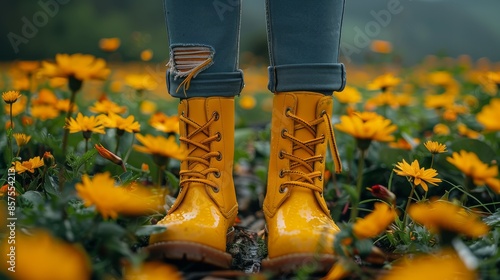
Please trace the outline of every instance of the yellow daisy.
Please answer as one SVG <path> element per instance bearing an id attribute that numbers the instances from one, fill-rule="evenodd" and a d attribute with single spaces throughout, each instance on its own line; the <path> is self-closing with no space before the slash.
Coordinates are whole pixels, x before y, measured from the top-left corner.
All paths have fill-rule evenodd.
<path id="1" fill-rule="evenodd" d="M 352 114 L 350 115 L 344 115 L 340 117 L 340 123 L 335 125 L 335 128 L 352 136 L 357 139 L 370 140 L 385 142 L 393 141 L 395 137 L 391 134 L 397 129 L 396 125 L 392 124 L 390 120 L 378 115 L 369 114 L 371 118 L 365 121 L 363 119 L 363 115 Z"/>
<path id="2" fill-rule="evenodd" d="M 446 152 L 446 145 L 440 143 L 435 141 L 428 141 L 424 143 L 424 145 L 428 150 L 430 152 L 433 154 L 443 153 Z"/>
<path id="3" fill-rule="evenodd" d="M 365 217 L 357 220 L 353 226 L 353 231 L 355 235 L 358 239 L 374 238 L 383 232 L 394 221 L 397 216 L 395 209 L 391 207 L 384 203 L 375 203 L 375 208 L 372 212 Z"/>
<path id="4" fill-rule="evenodd" d="M 471 178 L 476 185 L 481 185 L 485 184 L 497 193 L 500 193 L 500 180 L 496 177 L 498 177 L 498 168 L 496 164 L 490 166 L 480 160 L 478 156 L 475 153 L 462 150 L 459 152 L 453 152 L 452 157 L 447 157 L 447 161 L 451 163 L 463 173 L 467 176 Z"/>
<path id="5" fill-rule="evenodd" d="M 98 114 L 110 114 L 108 113 L 122 114 L 126 112 L 127 108 L 123 106 L 119 106 L 119 105 L 112 101 L 107 99 L 103 99 L 103 100 L 96 101 L 93 105 L 94 106 L 89 107 L 90 112 L 92 112 Z"/>
<path id="6" fill-rule="evenodd" d="M 500 98 L 496 98 L 491 100 L 489 104 L 483 107 L 482 109 L 476 116 L 477 121 L 483 126 L 486 131 L 500 131 L 500 122 L 498 121 L 500 118 Z"/>
<path id="7" fill-rule="evenodd" d="M 43 62 L 42 65 L 41 74 L 50 78 L 58 77 L 69 78 L 74 78 L 80 81 L 95 79 L 102 80 L 106 79 L 110 73 L 110 70 L 106 67 L 106 63 L 104 59 L 93 57 L 95 56 L 76 53 L 78 54 L 56 54 L 55 63 Z"/>
<path id="8" fill-rule="evenodd" d="M 31 138 L 32 137 L 23 133 L 14 133 L 13 136 L 19 148 L 25 145 L 30 141 Z"/>
<path id="9" fill-rule="evenodd" d="M 98 116 L 84 116 L 80 113 L 78 113 L 76 119 L 72 118 L 66 121 L 66 124 L 64 128 L 69 129 L 70 133 L 85 132 L 92 132 L 96 133 L 105 134 L 102 117 Z"/>
<path id="10" fill-rule="evenodd" d="M 21 96 L 20 92 L 18 91 L 8 91 L 2 93 L 2 98 L 6 104 L 12 104 L 16 102 Z"/>
<path id="11" fill-rule="evenodd" d="M 53 119 L 58 117 L 60 113 L 57 109 L 50 105 L 36 105 L 31 107 L 31 115 L 35 118 L 39 119 L 43 121 L 50 119 Z"/>
<path id="12" fill-rule="evenodd" d="M 135 119 L 133 115 L 131 115 L 126 118 L 124 118 L 112 112 L 108 112 L 110 113 L 106 116 L 107 115 L 100 115 L 101 118 L 104 126 L 108 128 L 115 128 L 118 130 L 125 131 L 131 133 L 136 133 L 140 131 L 140 125 Z"/>
<path id="13" fill-rule="evenodd" d="M 177 144 L 173 135 L 167 138 L 161 136 L 145 135 L 137 134 L 136 137 L 138 141 L 143 145 L 133 145 L 134 149 L 142 153 L 150 154 L 154 156 L 169 158 L 173 158 L 179 160 L 184 160 L 187 155 L 187 151 L 182 147 Z"/>
<path id="14" fill-rule="evenodd" d="M 405 176 L 416 186 L 420 185 L 426 191 L 428 191 L 428 187 L 427 183 L 435 185 L 443 180 L 434 177 L 438 175 L 435 169 L 429 168 L 431 169 L 420 168 L 418 160 L 414 160 L 410 166 L 403 158 L 403 161 L 398 163 L 394 170 L 396 174 L 401 176 Z"/>
<path id="15" fill-rule="evenodd" d="M 18 161 L 15 162 L 14 165 L 16 172 L 19 174 L 23 173 L 27 171 L 31 173 L 34 173 L 37 168 L 44 166 L 44 163 L 42 159 L 38 156 L 33 158 L 32 158 L 27 161 L 20 162 Z"/>

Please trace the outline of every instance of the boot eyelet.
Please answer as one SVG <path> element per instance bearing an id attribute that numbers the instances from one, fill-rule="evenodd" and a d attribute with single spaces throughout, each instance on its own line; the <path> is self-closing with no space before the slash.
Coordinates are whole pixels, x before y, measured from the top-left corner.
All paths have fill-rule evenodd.
<path id="1" fill-rule="evenodd" d="M 212 187 L 212 189 L 214 193 L 218 193 L 220 190 L 220 188 L 218 187 Z"/>
<path id="2" fill-rule="evenodd" d="M 323 175 L 320 175 L 318 178 L 319 181 L 322 181 L 323 179 Z"/>
<path id="3" fill-rule="evenodd" d="M 216 158 L 217 161 L 221 161 L 222 159 L 222 154 L 219 150 L 218 155 Z"/>
<path id="4" fill-rule="evenodd" d="M 184 116 L 185 114 L 185 112 L 183 110 L 181 113 L 181 116 Z"/>
<path id="5" fill-rule="evenodd" d="M 279 155 L 278 155 L 280 159 L 284 159 L 284 152 L 285 151 L 281 150 L 279 151 Z"/>
<path id="6" fill-rule="evenodd" d="M 216 122 L 219 118 L 219 113 L 216 111 L 215 110 L 212 114 Z"/>
<path id="7" fill-rule="evenodd" d="M 289 112 L 293 110 L 291 109 L 293 108 L 287 107 L 285 111 L 285 116 L 288 117 L 289 117 Z"/>
<path id="8" fill-rule="evenodd" d="M 284 178 L 284 172 L 282 168 L 279 173 L 279 176 L 280 178 Z"/>
<path id="9" fill-rule="evenodd" d="M 286 130 L 288 129 L 283 129 L 281 132 L 281 137 L 285 139 L 286 138 L 285 133 L 289 132 Z"/>
<path id="10" fill-rule="evenodd" d="M 216 141 L 219 142 L 220 142 L 222 138 L 222 134 L 219 132 L 217 132 L 216 135 L 217 136 Z"/>
<path id="11" fill-rule="evenodd" d="M 322 164 L 324 162 L 324 158 L 322 154 L 320 155 L 321 157 L 322 158 L 318 161 Z"/>
<path id="12" fill-rule="evenodd" d="M 326 143 L 325 142 L 326 137 L 325 136 L 324 134 L 321 134 L 321 137 L 323 137 L 323 139 L 321 143 L 322 144 Z"/>
<path id="13" fill-rule="evenodd" d="M 326 114 L 326 110 L 322 110 L 320 114 L 321 117 Z"/>
<path id="14" fill-rule="evenodd" d="M 283 189 L 281 185 L 279 188 L 279 192 L 281 193 L 285 193 L 288 189 L 286 187 L 284 188 Z"/>
<path id="15" fill-rule="evenodd" d="M 221 174 L 218 170 L 217 172 L 214 172 L 214 177 L 219 178 L 220 178 Z"/>

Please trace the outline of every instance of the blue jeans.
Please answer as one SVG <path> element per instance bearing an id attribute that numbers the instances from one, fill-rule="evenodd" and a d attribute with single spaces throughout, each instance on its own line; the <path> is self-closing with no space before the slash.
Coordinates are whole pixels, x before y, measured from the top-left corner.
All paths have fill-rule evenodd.
<path id="1" fill-rule="evenodd" d="M 217 96 L 237 96 L 244 86 L 242 71 L 238 69 L 241 7 L 241 0 L 164 0 L 170 47 L 170 66 L 167 72 L 167 83 L 170 95 L 181 98 Z M 271 92 L 310 91 L 331 95 L 335 91 L 341 91 L 345 84 L 345 68 L 338 60 L 342 22 L 345 0 L 266 0 L 267 30 L 270 62 L 268 87 Z"/>

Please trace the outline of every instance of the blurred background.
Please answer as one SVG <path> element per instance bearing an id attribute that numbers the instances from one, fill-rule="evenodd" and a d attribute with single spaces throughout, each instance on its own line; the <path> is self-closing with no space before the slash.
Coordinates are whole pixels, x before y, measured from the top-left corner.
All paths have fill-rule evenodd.
<path id="1" fill-rule="evenodd" d="M 341 60 L 345 62 L 364 63 L 373 59 L 377 52 L 391 52 L 391 59 L 405 65 L 412 65 L 419 62 L 428 54 L 455 57 L 464 54 L 470 55 L 473 60 L 485 57 L 492 61 L 500 61 L 500 23 L 498 19 L 500 10 L 500 0 L 348 0 L 346 4 L 342 40 Z M 0 19 L 0 61 L 42 59 L 53 58 L 56 53 L 88 53 L 100 56 L 107 55 L 98 47 L 100 38 L 117 37 L 121 42 L 119 49 L 113 53 L 113 59 L 121 61 L 139 60 L 141 51 L 149 48 L 154 54 L 151 61 L 166 61 L 168 57 L 168 48 L 162 0 L 139 1 L 129 0 L 108 0 L 104 1 L 92 0 L 44 0 L 34 1 L 21 0 L 17 1 L 3 1 L 2 6 L 3 13 Z M 264 0 L 243 0 L 241 52 L 249 52 L 267 58 Z M 373 48 L 373 40 L 382 42 L 378 50 Z M 223 3 L 228 0 L 216 0 Z"/>

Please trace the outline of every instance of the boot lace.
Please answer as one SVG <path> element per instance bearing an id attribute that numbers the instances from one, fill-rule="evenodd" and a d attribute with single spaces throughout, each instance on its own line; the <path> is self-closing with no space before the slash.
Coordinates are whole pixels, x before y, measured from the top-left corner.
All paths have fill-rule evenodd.
<path id="1" fill-rule="evenodd" d="M 215 158 L 218 160 L 222 160 L 222 154 L 218 151 L 211 151 L 210 144 L 214 141 L 221 141 L 222 136 L 220 132 L 217 132 L 213 135 L 209 135 L 209 126 L 219 119 L 219 112 L 214 111 L 210 119 L 204 124 L 200 124 L 185 116 L 183 111 L 179 119 L 194 129 L 185 137 L 181 136 L 179 140 L 187 145 L 191 148 L 185 160 L 188 162 L 188 168 L 185 170 L 181 170 L 179 174 L 181 178 L 179 185 L 184 188 L 190 184 L 188 183 L 201 183 L 210 186 L 214 192 L 219 192 L 219 187 L 214 182 L 207 179 L 208 175 L 212 172 L 216 178 L 221 176 L 220 170 L 210 166 L 210 159 Z M 193 137 L 199 134 L 203 134 L 205 136 L 203 140 L 194 142 Z M 206 154 L 194 156 L 193 153 L 197 150 L 202 150 Z M 195 169 L 194 168 L 200 164 L 204 167 Z"/>
<path id="2" fill-rule="evenodd" d="M 325 111 L 321 112 L 320 117 L 309 122 L 292 113 L 291 109 L 287 108 L 285 115 L 294 121 L 294 130 L 305 129 L 314 137 L 309 140 L 304 141 L 297 138 L 285 129 L 281 131 L 281 138 L 288 139 L 293 143 L 292 153 L 288 153 L 282 150 L 279 153 L 279 159 L 288 159 L 290 162 L 290 169 L 282 169 L 278 175 L 282 178 L 287 175 L 291 175 L 292 180 L 284 182 L 280 188 L 281 193 L 285 191 L 287 187 L 293 187 L 293 186 L 306 188 L 323 193 L 323 188 L 315 185 L 314 179 L 323 180 L 323 172 L 319 170 L 314 170 L 314 163 L 318 161 L 322 163 L 324 155 L 316 154 L 316 146 L 320 144 L 324 144 L 325 140 L 329 142 L 330 150 L 333 155 L 334 164 L 336 173 L 340 173 L 342 168 L 338 151 L 329 115 Z M 326 123 L 328 130 L 327 136 L 323 134 L 316 138 L 317 129 L 321 123 Z M 298 157 L 292 154 L 299 149 L 305 150 L 310 155 L 307 157 Z M 308 172 L 300 171 L 297 167 L 301 166 Z"/>

